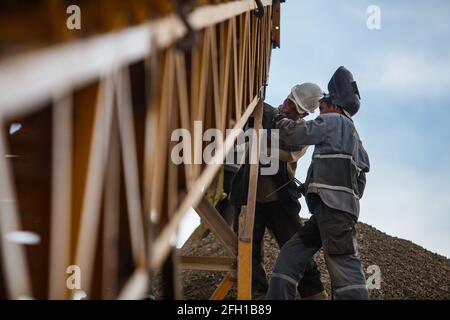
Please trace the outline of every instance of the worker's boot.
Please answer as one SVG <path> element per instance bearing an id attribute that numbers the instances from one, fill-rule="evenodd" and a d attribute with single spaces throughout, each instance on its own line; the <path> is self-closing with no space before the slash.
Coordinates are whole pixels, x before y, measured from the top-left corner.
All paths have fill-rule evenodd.
<path id="1" fill-rule="evenodd" d="M 320 292 L 312 295 L 310 296 L 302 297 L 302 300 L 328 300 L 328 296 L 325 290 L 324 290 Z"/>
<path id="2" fill-rule="evenodd" d="M 265 300 L 266 298 L 266 293 L 264 292 L 255 292 L 253 293 L 252 294 L 252 300 Z"/>

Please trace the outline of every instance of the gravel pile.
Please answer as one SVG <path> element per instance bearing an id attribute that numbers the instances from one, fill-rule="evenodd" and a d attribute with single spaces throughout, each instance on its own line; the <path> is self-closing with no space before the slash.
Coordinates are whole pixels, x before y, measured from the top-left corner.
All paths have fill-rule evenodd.
<path id="1" fill-rule="evenodd" d="M 360 223 L 357 225 L 358 233 L 359 253 L 368 279 L 374 272 L 368 270 L 369 266 L 377 265 L 381 273 L 381 280 L 380 289 L 369 289 L 371 299 L 450 299 L 450 259 L 431 252 L 411 242 L 390 236 L 366 224 Z M 224 273 L 218 273 L 191 271 L 183 271 L 182 276 L 183 280 L 184 298 L 189 299 L 208 299 L 224 276 Z M 206 238 L 187 244 L 180 251 L 185 255 L 210 256 L 225 256 L 226 254 L 220 242 L 215 239 L 214 235 L 210 233 Z M 269 277 L 279 251 L 278 246 L 270 234 L 266 232 L 265 239 L 265 267 Z M 330 297 L 331 296 L 329 276 L 326 269 L 321 250 L 315 257 L 322 273 L 322 280 Z M 236 299 L 234 287 L 228 295 L 227 299 Z"/>

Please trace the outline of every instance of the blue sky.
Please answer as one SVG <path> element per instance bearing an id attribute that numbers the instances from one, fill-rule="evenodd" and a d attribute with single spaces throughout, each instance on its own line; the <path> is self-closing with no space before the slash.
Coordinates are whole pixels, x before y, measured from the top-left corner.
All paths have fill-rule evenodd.
<path id="1" fill-rule="evenodd" d="M 340 65 L 344 65 L 352 71 L 358 83 L 362 98 L 362 107 L 355 120 L 359 133 L 370 156 L 372 169 L 368 177 L 368 182 L 365 196 L 361 202 L 361 221 L 370 224 L 391 235 L 410 240 L 434 252 L 450 257 L 450 124 L 450 22 L 450 1 L 442 0 L 427 1 L 423 0 L 368 1 L 360 0 L 333 1 L 317 0 L 312 1 L 289 0 L 282 4 L 281 49 L 273 50 L 268 91 L 266 101 L 274 105 L 281 103 L 295 84 L 306 82 L 316 82 L 325 90 L 331 76 Z M 381 30 L 368 30 L 366 22 L 369 16 L 366 11 L 371 4 L 381 8 Z M 310 161 L 311 150 L 300 162 L 297 176 L 303 180 Z M 308 217 L 307 210 L 303 209 L 302 216 Z"/>

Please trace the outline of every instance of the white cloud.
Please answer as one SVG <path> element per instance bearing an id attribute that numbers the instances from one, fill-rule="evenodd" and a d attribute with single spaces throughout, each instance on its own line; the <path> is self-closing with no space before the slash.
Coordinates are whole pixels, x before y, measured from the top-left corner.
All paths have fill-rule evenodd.
<path id="1" fill-rule="evenodd" d="M 448 96 L 450 89 L 450 56 L 437 57 L 428 53 L 422 52 L 402 50 L 393 50 L 389 52 L 380 52 L 369 58 L 364 71 L 358 73 L 362 86 L 367 90 L 399 95 L 412 98 L 417 97 Z"/>
<path id="2" fill-rule="evenodd" d="M 342 64 L 352 70 L 365 98 L 373 93 L 384 96 L 401 95 L 407 98 L 422 98 L 427 96 L 437 98 L 448 97 L 450 89 L 450 50 L 447 39 L 450 35 L 449 14 L 447 1 L 418 2 L 413 3 L 384 1 L 377 3 L 382 9 L 382 31 L 369 31 L 366 26 L 366 7 L 373 2 L 359 0 L 336 4 L 323 1 L 306 2 L 300 1 L 287 2 L 282 8 L 282 49 L 273 51 L 269 95 L 277 100 L 284 98 L 286 91 L 294 84 L 305 81 L 313 81 L 325 87 L 334 70 Z"/>

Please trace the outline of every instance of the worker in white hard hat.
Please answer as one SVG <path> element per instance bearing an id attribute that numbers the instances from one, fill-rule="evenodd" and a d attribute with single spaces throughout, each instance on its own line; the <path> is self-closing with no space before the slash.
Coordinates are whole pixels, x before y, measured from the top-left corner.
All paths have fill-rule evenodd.
<path id="1" fill-rule="evenodd" d="M 291 94 L 287 98 L 287 100 L 293 102 L 297 111 L 301 115 L 307 113 L 307 114 L 312 113 L 318 108 L 319 104 L 319 100 L 324 97 L 324 93 L 320 87 L 316 84 L 312 83 L 302 83 L 304 84 L 294 86 L 291 91 Z"/>
<path id="2" fill-rule="evenodd" d="M 258 179 L 256 207 L 254 225 L 252 263 L 252 291 L 254 299 L 265 298 L 268 287 L 268 283 L 263 265 L 263 240 L 266 229 L 270 230 L 274 236 L 280 248 L 298 231 L 302 224 L 299 215 L 301 207 L 299 200 L 300 196 L 299 187 L 296 183 L 295 174 L 297 162 L 304 154 L 306 150 L 305 148 L 299 151 L 289 152 L 279 149 L 279 171 L 274 175 L 264 175 L 260 173 Z M 304 121 L 303 118 L 312 113 L 318 108 L 320 99 L 324 97 L 324 93 L 318 85 L 311 83 L 304 83 L 293 88 L 288 96 L 277 109 L 265 103 L 263 109 L 262 127 L 267 130 L 275 129 L 277 119 L 286 117 L 297 122 Z M 298 290 L 303 299 L 326 299 L 326 294 L 320 279 L 320 273 L 313 259 L 310 259 L 303 280 L 299 283 Z M 237 212 L 241 212 L 240 208 L 246 204 L 248 192 L 248 179 L 250 168 L 247 153 L 247 160 L 239 169 L 233 180 L 230 198 L 231 203 L 235 206 Z M 264 167 L 264 163 L 259 166 Z"/>

